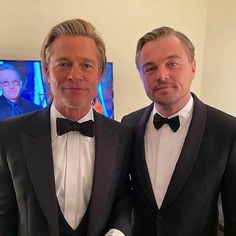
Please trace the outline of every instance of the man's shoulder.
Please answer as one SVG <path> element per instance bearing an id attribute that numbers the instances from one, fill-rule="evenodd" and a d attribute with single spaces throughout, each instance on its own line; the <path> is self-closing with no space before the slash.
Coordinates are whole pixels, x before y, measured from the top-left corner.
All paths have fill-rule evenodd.
<path id="1" fill-rule="evenodd" d="M 23 109 L 26 109 L 26 113 L 27 112 L 40 109 L 40 106 L 37 105 L 33 102 L 29 101 L 22 97 L 20 97 L 20 103 Z"/>
<path id="2" fill-rule="evenodd" d="M 136 117 L 142 115 L 146 109 L 148 109 L 150 106 L 151 105 L 144 107 L 137 110 L 131 112 L 124 116 L 124 117 L 128 118 L 132 117 Z"/>
<path id="3" fill-rule="evenodd" d="M 47 115 L 49 119 L 48 110 L 47 108 L 43 108 L 45 109 L 35 111 L 12 117 L 6 120 L 2 121 L 2 126 L 12 130 L 23 130 L 27 128 L 29 126 L 35 124 L 36 126 L 40 126 L 41 121 L 47 119 Z"/>
<path id="4" fill-rule="evenodd" d="M 0 97 L 0 104 L 3 105 L 7 104 L 7 102 L 6 98 L 2 95 Z"/>
<path id="5" fill-rule="evenodd" d="M 207 119 L 210 123 L 211 121 L 215 124 L 217 123 L 219 126 L 220 128 L 223 124 L 223 126 L 227 127 L 236 127 L 236 117 L 230 114 L 216 108 L 208 105 L 206 105 L 207 115 Z"/>
<path id="6" fill-rule="evenodd" d="M 131 127 L 137 124 L 144 115 L 146 118 L 149 117 L 150 113 L 153 108 L 153 103 L 147 106 L 132 112 L 126 115 L 122 118 L 122 123 L 123 123 L 129 127 Z"/>
<path id="7" fill-rule="evenodd" d="M 95 120 L 95 121 L 98 125 L 102 125 L 107 127 L 108 128 L 126 129 L 127 127 L 125 125 L 118 121 L 105 116 L 105 115 L 99 113 L 95 111 L 95 118 L 94 116 Z"/>

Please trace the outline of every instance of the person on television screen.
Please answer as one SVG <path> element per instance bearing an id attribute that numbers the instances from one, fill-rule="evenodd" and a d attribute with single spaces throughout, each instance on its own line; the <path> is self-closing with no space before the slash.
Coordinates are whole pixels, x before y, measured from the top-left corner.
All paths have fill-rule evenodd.
<path id="1" fill-rule="evenodd" d="M 41 54 L 43 71 L 48 82 L 53 99 L 51 105 L 44 109 L 15 118 L 0 122 L 0 235 L 9 236 L 17 235 L 26 236 L 79 236 L 120 236 L 129 235 L 131 218 L 131 205 L 129 173 L 129 162 L 131 138 L 131 130 L 122 124 L 96 112 L 92 107 L 97 94 L 97 86 L 106 66 L 105 45 L 100 35 L 92 24 L 82 19 L 71 19 L 55 25 L 48 33 L 42 46 Z"/>
<path id="2" fill-rule="evenodd" d="M 134 205 L 132 233 L 136 236 L 152 235 L 163 236 L 216 236 L 218 221 L 218 199 L 220 192 L 224 217 L 224 236 L 236 236 L 236 230 L 236 118 L 205 104 L 199 100 L 195 94 L 191 93 L 191 83 L 195 76 L 196 66 L 193 44 L 184 34 L 169 27 L 161 27 L 149 32 L 139 39 L 136 50 L 136 65 L 146 93 L 152 103 L 148 106 L 127 115 L 122 119 L 123 123 L 132 128 L 134 139 L 134 144 L 132 152 L 134 156 L 131 160 L 131 175 Z"/>
<path id="3" fill-rule="evenodd" d="M 33 103 L 21 97 L 20 94 L 22 86 L 22 82 L 20 74 L 16 68 L 12 65 L 7 63 L 3 63 L 1 64 L 0 65 L 0 90 L 2 91 L 2 95 L 0 97 L 0 120 L 2 120 L 18 115 L 36 110 L 40 109 L 40 107 Z"/>

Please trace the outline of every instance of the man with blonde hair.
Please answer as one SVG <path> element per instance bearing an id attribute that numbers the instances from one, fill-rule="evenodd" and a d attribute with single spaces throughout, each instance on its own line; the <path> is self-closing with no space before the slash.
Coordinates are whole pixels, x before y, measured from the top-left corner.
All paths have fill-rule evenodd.
<path id="1" fill-rule="evenodd" d="M 92 107 L 97 91 L 98 82 L 105 69 L 106 63 L 105 46 L 103 41 L 92 24 L 80 19 L 73 19 L 61 23 L 52 28 L 45 39 L 41 52 L 43 71 L 48 82 L 52 96 L 52 104 L 46 109 L 8 121 L 2 122 L 0 128 L 0 235 L 9 236 L 17 235 L 26 236 L 121 236 L 128 235 L 131 216 L 130 189 L 128 172 L 129 154 L 129 148 L 131 140 L 131 133 L 129 129 L 117 122 L 98 114 Z"/>

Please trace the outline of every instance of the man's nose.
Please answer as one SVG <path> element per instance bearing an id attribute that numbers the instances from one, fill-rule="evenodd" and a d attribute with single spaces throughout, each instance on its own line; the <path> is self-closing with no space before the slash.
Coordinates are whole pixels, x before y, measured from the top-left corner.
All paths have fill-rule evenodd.
<path id="1" fill-rule="evenodd" d="M 72 66 L 68 77 L 72 78 L 74 80 L 82 80 L 83 78 L 83 71 L 81 67 L 77 64 L 73 64 Z"/>
<path id="2" fill-rule="evenodd" d="M 157 80 L 165 80 L 169 78 L 169 72 L 167 68 L 163 65 L 161 66 L 159 66 L 156 77 Z"/>

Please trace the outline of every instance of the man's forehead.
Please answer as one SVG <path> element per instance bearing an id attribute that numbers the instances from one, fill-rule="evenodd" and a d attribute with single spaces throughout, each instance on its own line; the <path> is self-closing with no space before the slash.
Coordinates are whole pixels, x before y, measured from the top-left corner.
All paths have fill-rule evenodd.
<path id="1" fill-rule="evenodd" d="M 12 70 L 0 70 L 0 78 L 1 82 L 2 80 L 6 81 L 19 80 L 20 80 L 20 79 L 16 71 Z"/>

